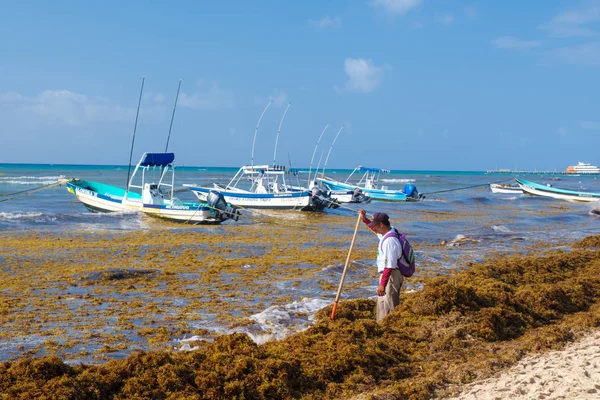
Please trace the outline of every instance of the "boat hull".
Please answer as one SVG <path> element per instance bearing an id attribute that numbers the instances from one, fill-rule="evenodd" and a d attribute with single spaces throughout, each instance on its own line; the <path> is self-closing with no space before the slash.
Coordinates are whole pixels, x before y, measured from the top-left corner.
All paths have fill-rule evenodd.
<path id="1" fill-rule="evenodd" d="M 125 191 L 118 188 L 89 181 L 71 181 L 66 184 L 67 190 L 76 196 L 78 200 L 82 202 L 90 211 L 104 213 L 130 211 L 139 211 L 141 207 L 141 198 L 138 200 L 135 199 L 131 201 L 124 200 Z M 116 190 L 109 191 L 112 187 Z"/>
<path id="2" fill-rule="evenodd" d="M 517 179 L 517 182 L 524 193 L 532 195 L 554 198 L 571 202 L 595 202 L 600 201 L 600 193 L 572 191 L 571 190 L 555 188 L 529 181 Z"/>
<path id="3" fill-rule="evenodd" d="M 512 194 L 523 194 L 523 190 L 518 186 L 513 186 L 498 184 L 490 184 L 490 189 L 493 193 Z"/>
<path id="4" fill-rule="evenodd" d="M 132 211 L 140 212 L 146 215 L 174 222 L 180 222 L 192 224 L 219 224 L 223 220 L 216 211 L 206 205 L 199 203 L 184 203 L 180 205 L 160 204 L 144 204 L 139 194 L 130 192 L 125 199 L 125 190 L 112 186 L 91 181 L 75 180 L 66 183 L 67 190 L 76 196 L 79 201 L 90 211 L 104 213 Z"/>
<path id="5" fill-rule="evenodd" d="M 412 198 L 409 198 L 404 192 L 395 190 L 369 189 L 348 184 L 337 181 L 325 179 L 319 179 L 329 190 L 336 191 L 346 191 L 353 190 L 357 188 L 361 189 L 364 194 L 374 200 L 385 201 L 405 201 L 412 200 Z"/>
<path id="6" fill-rule="evenodd" d="M 141 212 L 152 217 L 159 218 L 167 221 L 194 224 L 219 224 L 222 222 L 221 218 L 214 216 L 211 212 L 211 208 L 206 206 L 188 205 L 185 203 L 182 205 L 143 205 Z"/>
<path id="7" fill-rule="evenodd" d="M 238 189 L 234 190 L 219 190 L 227 202 L 240 207 L 262 209 L 297 210 L 310 211 L 315 209 L 312 204 L 312 194 L 306 191 L 302 192 L 270 193 L 254 193 Z M 189 186 L 190 190 L 202 201 L 205 201 L 209 192 L 214 189 L 203 187 L 199 187 Z"/>

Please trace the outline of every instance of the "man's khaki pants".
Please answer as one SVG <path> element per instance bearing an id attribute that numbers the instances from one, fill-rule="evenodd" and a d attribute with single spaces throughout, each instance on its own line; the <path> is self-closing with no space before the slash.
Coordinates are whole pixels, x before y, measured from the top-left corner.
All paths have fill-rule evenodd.
<path id="1" fill-rule="evenodd" d="M 403 281 L 403 277 L 398 269 L 392 269 L 392 271 L 386 287 L 384 296 L 378 296 L 377 302 L 376 317 L 377 322 L 381 322 L 399 303 L 399 294 Z"/>

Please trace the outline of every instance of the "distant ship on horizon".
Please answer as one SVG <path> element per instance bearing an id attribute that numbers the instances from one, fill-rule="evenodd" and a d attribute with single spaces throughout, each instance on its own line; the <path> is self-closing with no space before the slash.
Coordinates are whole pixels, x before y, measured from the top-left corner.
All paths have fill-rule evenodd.
<path id="1" fill-rule="evenodd" d="M 566 173 L 581 174 L 600 174 L 600 168 L 596 166 L 591 165 L 590 163 L 578 162 L 578 164 L 574 166 L 568 166 L 566 170 L 565 171 Z"/>

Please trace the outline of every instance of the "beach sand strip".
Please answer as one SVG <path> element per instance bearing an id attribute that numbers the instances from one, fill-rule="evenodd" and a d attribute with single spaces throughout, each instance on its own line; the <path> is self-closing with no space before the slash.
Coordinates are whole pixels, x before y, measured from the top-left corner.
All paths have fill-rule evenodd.
<path id="1" fill-rule="evenodd" d="M 510 369 L 497 376 L 465 385 L 460 393 L 451 398 L 444 397 L 449 400 L 463 400 L 538 399 L 542 400 L 559 399 L 600 399 L 600 329 L 586 335 L 562 349 L 532 356 L 525 358 Z"/>

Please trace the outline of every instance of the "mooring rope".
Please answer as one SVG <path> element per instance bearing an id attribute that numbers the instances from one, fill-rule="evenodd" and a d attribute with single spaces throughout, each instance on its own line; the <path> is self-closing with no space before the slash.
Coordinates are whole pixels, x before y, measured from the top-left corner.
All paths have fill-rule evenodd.
<path id="1" fill-rule="evenodd" d="M 499 181 L 485 183 L 483 184 L 473 185 L 465 187 L 443 190 L 433 192 L 423 193 L 420 194 L 424 195 L 428 195 L 442 193 L 455 191 L 469 189 L 473 188 L 489 186 L 491 184 L 497 184 L 506 182 L 514 180 L 514 178 L 509 178 L 511 179 L 507 179 Z"/>
<path id="2" fill-rule="evenodd" d="M 58 186 L 64 182 L 61 180 L 57 180 L 59 181 L 49 184 L 30 189 L 9 193 L 4 193 L 0 194 L 0 197 L 4 197 L 0 201 L 1 202 L 12 200 L 16 198 L 22 197 L 39 191 Z"/>

